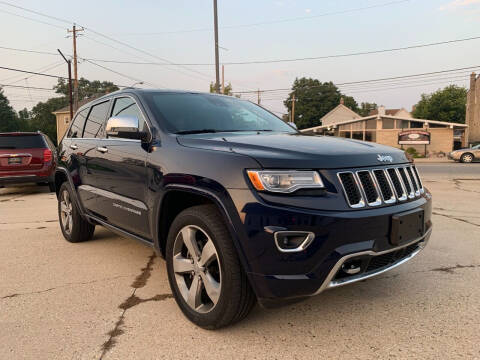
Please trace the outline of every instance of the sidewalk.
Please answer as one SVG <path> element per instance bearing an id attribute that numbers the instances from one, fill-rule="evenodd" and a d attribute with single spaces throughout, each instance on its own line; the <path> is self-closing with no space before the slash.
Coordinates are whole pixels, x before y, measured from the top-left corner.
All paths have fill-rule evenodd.
<path id="1" fill-rule="evenodd" d="M 414 161 L 416 163 L 454 163 L 454 161 L 449 159 L 446 157 L 434 157 L 430 158 L 415 158 Z"/>

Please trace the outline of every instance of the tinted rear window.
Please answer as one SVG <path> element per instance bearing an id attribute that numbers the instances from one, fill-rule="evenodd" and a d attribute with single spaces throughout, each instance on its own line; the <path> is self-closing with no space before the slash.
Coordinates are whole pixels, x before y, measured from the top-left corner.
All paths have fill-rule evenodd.
<path id="1" fill-rule="evenodd" d="M 0 149 L 18 149 L 39 148 L 43 148 L 47 147 L 44 138 L 40 135 L 26 135 L 24 136 L 0 136 Z"/>
<path id="2" fill-rule="evenodd" d="M 87 121 L 85 125 L 83 137 L 88 138 L 103 137 L 101 131 L 105 122 L 110 103 L 111 102 L 107 101 L 93 106 L 88 117 Z"/>

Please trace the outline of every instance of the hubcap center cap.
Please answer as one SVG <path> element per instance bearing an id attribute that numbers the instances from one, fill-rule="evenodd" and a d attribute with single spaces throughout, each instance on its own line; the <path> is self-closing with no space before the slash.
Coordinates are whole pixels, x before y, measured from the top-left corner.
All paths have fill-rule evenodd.
<path id="1" fill-rule="evenodd" d="M 193 266 L 195 274 L 198 275 L 201 273 L 203 273 L 205 271 L 205 267 L 204 267 L 200 265 L 196 262 L 194 262 Z"/>

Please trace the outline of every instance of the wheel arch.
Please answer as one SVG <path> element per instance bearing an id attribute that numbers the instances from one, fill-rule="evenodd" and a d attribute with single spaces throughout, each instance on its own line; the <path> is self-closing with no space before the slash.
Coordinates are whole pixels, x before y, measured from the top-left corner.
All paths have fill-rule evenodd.
<path id="1" fill-rule="evenodd" d="M 244 254 L 239 243 L 239 238 L 235 229 L 233 220 L 228 210 L 220 196 L 209 190 L 191 187 L 190 185 L 176 185 L 168 186 L 161 200 L 158 205 L 155 237 L 154 238 L 154 247 L 161 256 L 165 256 L 166 241 L 171 224 L 177 215 L 182 211 L 192 206 L 203 204 L 212 204 L 216 206 L 224 221 L 230 234 L 240 260 L 242 265 L 247 272 L 248 270 L 248 264 L 246 263 Z"/>

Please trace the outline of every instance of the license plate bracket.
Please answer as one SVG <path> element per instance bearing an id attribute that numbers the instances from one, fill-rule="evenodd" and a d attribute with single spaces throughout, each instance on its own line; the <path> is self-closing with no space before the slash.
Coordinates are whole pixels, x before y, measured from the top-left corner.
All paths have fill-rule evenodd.
<path id="1" fill-rule="evenodd" d="M 391 226 L 390 243 L 397 246 L 411 241 L 420 237 L 424 235 L 424 213 L 423 209 L 417 209 L 393 215 L 392 217 Z"/>

